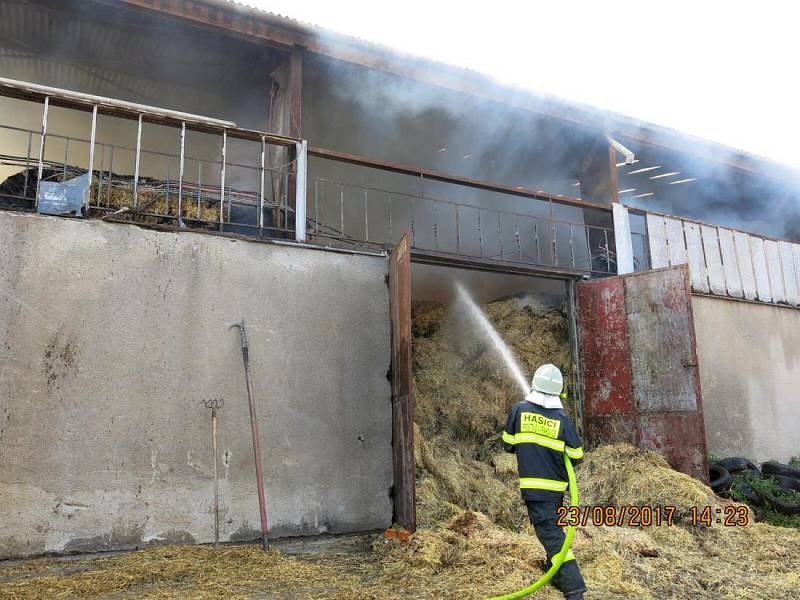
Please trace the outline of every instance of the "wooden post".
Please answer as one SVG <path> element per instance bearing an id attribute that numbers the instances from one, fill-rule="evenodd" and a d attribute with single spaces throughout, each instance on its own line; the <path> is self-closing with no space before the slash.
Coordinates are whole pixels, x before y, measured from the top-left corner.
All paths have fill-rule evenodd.
<path id="1" fill-rule="evenodd" d="M 609 143 L 608 148 L 609 162 L 610 176 L 609 180 L 610 184 L 609 194 L 612 203 L 619 203 L 619 189 L 618 174 L 616 164 L 616 151 Z"/>
<path id="2" fill-rule="evenodd" d="M 287 112 L 288 118 L 288 135 L 297 138 L 302 138 L 302 78 L 304 49 L 300 46 L 293 46 L 289 54 L 288 61 L 288 94 L 286 98 L 288 108 Z M 287 183 L 289 202 L 292 208 L 297 208 L 297 187 L 298 165 L 300 158 L 296 150 L 293 155 L 294 161 L 291 165 Z M 285 226 L 290 225 L 286 222 Z"/>
<path id="3" fill-rule="evenodd" d="M 393 496 L 395 521 L 413 534 L 416 529 L 415 481 L 414 434 L 413 426 L 414 404 L 412 384 L 411 329 L 411 234 L 406 230 L 389 257 L 389 273 L 391 333 L 392 413 L 394 483 Z"/>

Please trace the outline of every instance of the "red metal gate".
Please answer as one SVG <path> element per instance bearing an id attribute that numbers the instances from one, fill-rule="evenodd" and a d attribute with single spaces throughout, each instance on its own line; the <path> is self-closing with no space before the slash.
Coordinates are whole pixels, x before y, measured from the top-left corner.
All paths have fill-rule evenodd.
<path id="1" fill-rule="evenodd" d="M 414 406 L 412 384 L 411 343 L 411 262 L 410 233 L 406 232 L 389 257 L 389 277 L 391 318 L 392 370 L 392 401 L 394 488 L 393 492 L 395 521 L 411 532 L 416 530 L 414 440 L 413 424 Z"/>
<path id="2" fill-rule="evenodd" d="M 589 446 L 622 441 L 653 450 L 663 455 L 674 468 L 705 481 L 708 477 L 706 445 L 688 270 L 683 266 L 583 282 L 577 285 L 577 318 L 582 376 L 586 441 Z"/>

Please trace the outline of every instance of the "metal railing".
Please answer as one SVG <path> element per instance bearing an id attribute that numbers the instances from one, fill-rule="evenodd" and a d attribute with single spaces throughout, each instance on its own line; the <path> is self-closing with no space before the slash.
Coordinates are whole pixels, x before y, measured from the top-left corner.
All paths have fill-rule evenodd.
<path id="1" fill-rule="evenodd" d="M 547 216 L 492 208 L 442 199 L 338 181 L 315 176 L 309 181 L 308 208 L 309 239 L 350 244 L 393 245 L 405 229 L 412 232 L 412 246 L 416 249 L 457 256 L 477 258 L 500 262 L 559 268 L 588 273 L 607 274 L 616 272 L 613 229 L 560 218 L 555 213 L 552 199 L 546 198 L 537 201 L 547 203 Z"/>
<path id="2" fill-rule="evenodd" d="M 41 104 L 41 129 L 37 131 L 0 122 L 0 135 L 19 152 L 0 154 L 0 166 L 22 169 L 0 183 L 0 199 L 15 207 L 29 207 L 52 214 L 96 215 L 152 222 L 171 222 L 182 227 L 210 228 L 260 236 L 305 239 L 305 167 L 307 147 L 304 141 L 238 128 L 234 123 L 0 78 L 0 95 L 16 98 L 28 105 Z M 50 127 L 52 105 L 89 113 L 90 139 L 53 132 Z M 129 145 L 97 142 L 99 114 L 136 121 L 136 135 Z M 143 132 L 150 124 L 168 128 L 175 133 L 174 151 L 143 147 Z M 193 156 L 187 137 L 189 131 L 206 138 L 201 145 L 218 145 L 218 158 Z M 230 142 L 249 145 L 244 160 L 232 160 L 229 155 Z M 55 160 L 48 144 L 63 144 L 63 159 Z M 114 166 L 115 155 L 129 155 L 133 164 Z M 15 145 L 8 142 L 13 135 L 21 136 L 24 142 Z"/>
<path id="3" fill-rule="evenodd" d="M 313 149 L 313 154 L 338 168 L 344 164 L 365 164 L 387 188 L 390 173 L 413 176 L 413 193 L 307 175 L 309 150 L 305 141 L 239 128 L 234 123 L 0 78 L 0 94 L 41 108 L 41 130 L 0 122 L 0 138 L 18 151 L 0 155 L 0 166 L 20 169 L 0 183 L 0 203 L 30 207 L 43 212 L 172 224 L 182 227 L 212 229 L 262 237 L 290 238 L 337 246 L 393 246 L 404 230 L 411 230 L 413 249 L 442 255 L 600 275 L 616 272 L 613 227 L 594 224 L 605 222 L 607 208 L 496 184 L 463 178 Z M 51 127 L 52 107 L 76 110 L 72 122 L 86 113 L 88 136 Z M 113 132 L 113 144 L 105 139 L 101 116 L 125 120 L 127 133 Z M 144 143 L 152 131 L 161 132 L 157 148 Z M 586 223 L 587 211 L 601 211 Z M 426 192 L 426 177 L 437 184 Z M 520 210 L 497 208 L 495 201 Z M 63 155 L 53 149 L 63 144 Z M 18 135 L 15 145 L 6 141 Z M 478 190 L 479 198 L 466 194 Z"/>

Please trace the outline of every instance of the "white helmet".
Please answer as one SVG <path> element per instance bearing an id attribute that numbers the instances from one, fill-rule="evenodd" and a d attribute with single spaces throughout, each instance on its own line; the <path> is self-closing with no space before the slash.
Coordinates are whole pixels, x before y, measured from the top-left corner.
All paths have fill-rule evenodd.
<path id="1" fill-rule="evenodd" d="M 543 393 L 557 396 L 561 394 L 563 387 L 563 379 L 561 371 L 554 364 L 546 364 L 539 367 L 535 372 L 532 379 L 532 389 Z"/>

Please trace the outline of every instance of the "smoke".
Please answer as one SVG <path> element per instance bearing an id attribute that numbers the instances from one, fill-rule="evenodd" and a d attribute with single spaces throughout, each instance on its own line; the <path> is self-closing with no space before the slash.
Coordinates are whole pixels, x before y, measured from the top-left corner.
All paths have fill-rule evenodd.
<path id="1" fill-rule="evenodd" d="M 306 63 L 304 128 L 311 143 L 381 159 L 410 164 L 466 177 L 500 182 L 508 186 L 547 191 L 552 194 L 577 195 L 575 187 L 582 161 L 595 140 L 594 134 L 500 103 L 372 69 L 364 68 L 313 55 Z M 482 206 L 497 206 L 498 199 L 478 190 L 426 182 L 426 196 L 447 198 Z M 507 196 L 503 204 L 506 208 L 523 210 L 536 202 Z"/>
<path id="2" fill-rule="evenodd" d="M 659 146 L 632 145 L 639 163 L 618 168 L 620 190 L 632 189 L 636 191 L 621 194 L 622 201 L 631 206 L 697 220 L 763 235 L 800 242 L 800 188 L 796 174 L 766 161 L 758 165 L 740 152 L 716 146 L 710 156 L 702 158 L 657 147 Z M 662 167 L 651 171 L 636 174 L 637 170 L 653 166 Z M 658 174 L 678 172 L 673 176 L 650 179 Z M 733 165 L 749 165 L 753 170 L 746 170 Z"/>
<path id="3" fill-rule="evenodd" d="M 615 117 L 596 110 L 597 131 L 591 131 L 530 111 L 402 77 L 317 56 L 307 62 L 306 99 L 306 131 L 313 143 L 373 157 L 529 189 L 604 202 L 608 198 L 586 196 L 589 191 L 575 185 L 606 120 L 613 125 Z M 780 238 L 800 240 L 800 189 L 796 176 L 788 178 L 777 169 L 762 176 L 756 171 L 770 169 L 769 162 L 757 164 L 739 151 L 668 132 L 661 134 L 656 128 L 640 123 L 640 136 L 635 134 L 636 123 L 627 118 L 617 118 L 626 131 L 634 130 L 633 138 L 620 139 L 635 151 L 640 163 L 619 168 L 620 189 L 635 188 L 638 192 L 620 196 L 626 204 Z M 425 197 L 455 200 L 460 203 L 532 214 L 544 209 L 536 200 L 496 194 L 445 184 L 425 182 Z M 649 180 L 650 175 L 625 176 L 645 164 L 664 166 L 660 173 L 678 171 L 681 178 L 697 178 L 692 182 L 670 186 L 671 179 Z M 347 172 L 349 179 L 367 186 L 381 187 L 398 183 L 379 172 Z M 546 98 L 527 99 L 526 103 L 543 112 L 553 107 L 568 115 L 571 108 Z M 400 182 L 393 190 L 419 196 L 419 182 Z M 317 165 L 315 170 L 335 179 L 343 173 L 331 165 Z M 513 105 L 524 101 L 509 90 L 505 99 Z M 585 217 L 579 209 L 568 220 L 581 222 Z M 648 137 L 652 144 L 636 144 L 635 137 Z M 755 166 L 753 171 L 734 167 L 735 163 Z M 676 143 L 687 151 L 667 150 Z M 473 76 L 465 71 L 464 80 Z M 492 88 L 493 95 L 503 88 Z"/>

